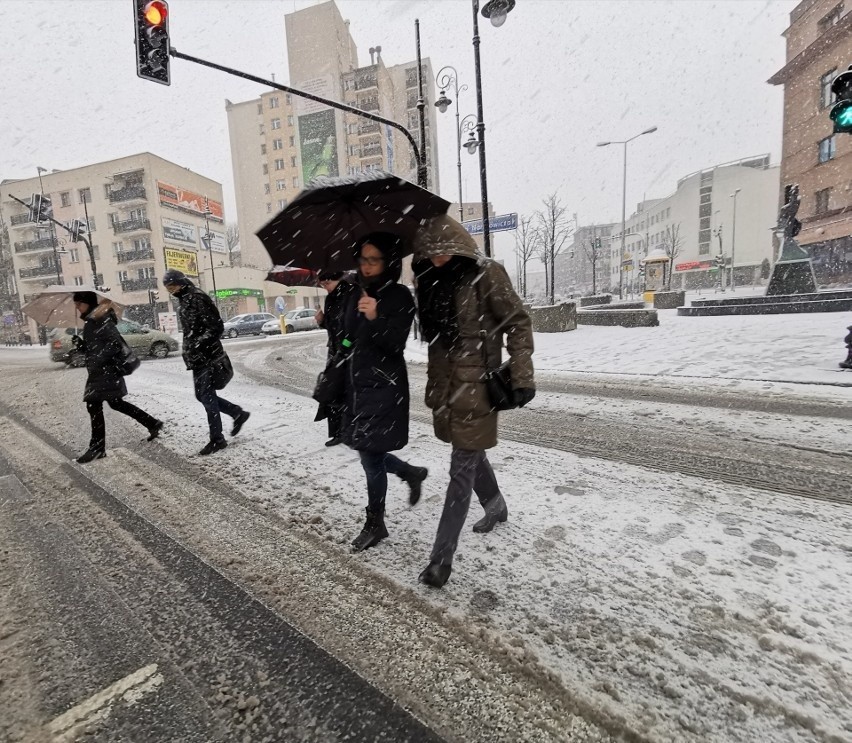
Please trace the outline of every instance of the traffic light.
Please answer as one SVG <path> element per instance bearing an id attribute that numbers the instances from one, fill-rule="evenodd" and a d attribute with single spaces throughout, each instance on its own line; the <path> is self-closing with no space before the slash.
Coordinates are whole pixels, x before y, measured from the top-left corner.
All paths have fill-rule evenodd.
<path id="1" fill-rule="evenodd" d="M 82 241 L 84 241 L 84 236 L 88 231 L 86 223 L 83 220 L 73 219 L 70 226 L 71 237 L 71 241 L 75 243 Z"/>
<path id="2" fill-rule="evenodd" d="M 159 299 L 159 292 L 160 291 L 156 290 L 149 289 L 149 299 L 152 304 L 156 303 Z"/>
<path id="3" fill-rule="evenodd" d="M 52 215 L 52 203 L 49 197 L 43 194 L 32 194 L 29 206 L 29 220 L 38 223 L 48 221 Z"/>
<path id="4" fill-rule="evenodd" d="M 639 278 L 643 278 L 645 274 L 646 268 L 644 263 L 640 263 L 638 269 L 638 276 Z"/>
<path id="5" fill-rule="evenodd" d="M 726 263 L 726 259 L 724 255 L 718 254 L 715 258 L 715 264 L 716 268 L 721 269 L 725 267 Z"/>
<path id="6" fill-rule="evenodd" d="M 834 124 L 834 133 L 852 133 L 852 65 L 848 70 L 837 76 L 832 83 L 831 88 L 836 100 L 830 112 L 830 117 Z"/>
<path id="7" fill-rule="evenodd" d="M 142 78 L 170 86 L 170 46 L 168 24 L 168 4 L 163 0 L 135 0 L 135 35 L 137 58 L 137 75 Z"/>
<path id="8" fill-rule="evenodd" d="M 596 237 L 594 243 L 595 241 L 595 249 L 597 250 L 601 250 L 602 245 L 602 241 L 600 237 Z"/>

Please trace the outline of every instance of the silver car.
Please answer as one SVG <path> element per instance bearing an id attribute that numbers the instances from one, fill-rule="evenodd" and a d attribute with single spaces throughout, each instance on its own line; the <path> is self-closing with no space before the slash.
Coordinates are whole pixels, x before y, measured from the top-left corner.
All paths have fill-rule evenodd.
<path id="1" fill-rule="evenodd" d="M 135 351 L 138 356 L 150 356 L 156 358 L 164 358 L 179 348 L 178 342 L 168 334 L 141 326 L 137 323 L 129 320 L 118 320 L 117 329 L 129 346 Z M 50 357 L 52 361 L 65 363 L 74 367 L 82 367 L 86 364 L 85 355 L 77 350 L 71 339 L 79 330 L 70 328 L 65 330 L 59 329 L 52 331 L 50 342 Z"/>
<path id="2" fill-rule="evenodd" d="M 289 333 L 302 330 L 314 330 L 319 328 L 315 318 L 316 309 L 306 308 L 299 308 L 301 309 L 291 310 L 285 314 L 286 332 Z"/>

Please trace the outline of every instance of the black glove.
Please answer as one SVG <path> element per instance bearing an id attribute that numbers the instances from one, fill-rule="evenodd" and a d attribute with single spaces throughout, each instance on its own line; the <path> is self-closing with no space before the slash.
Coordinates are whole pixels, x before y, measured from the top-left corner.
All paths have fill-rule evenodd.
<path id="1" fill-rule="evenodd" d="M 79 335 L 75 334 L 71 336 L 71 342 L 74 347 L 81 352 L 85 352 L 85 344 L 82 337 Z"/>
<path id="2" fill-rule="evenodd" d="M 513 389 L 515 403 L 518 407 L 522 407 L 534 399 L 536 393 L 535 389 L 527 388 Z"/>

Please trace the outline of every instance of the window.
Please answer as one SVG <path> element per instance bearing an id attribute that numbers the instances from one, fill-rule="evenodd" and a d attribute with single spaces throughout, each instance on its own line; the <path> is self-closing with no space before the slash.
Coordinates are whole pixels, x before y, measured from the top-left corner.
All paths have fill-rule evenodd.
<path id="1" fill-rule="evenodd" d="M 70 205 L 70 192 L 63 192 L 60 194 L 61 206 L 66 207 Z"/>
<path id="2" fill-rule="evenodd" d="M 287 118 L 288 127 L 289 126 L 293 126 L 294 124 L 294 118 L 292 115 L 288 115 Z"/>
<path id="3" fill-rule="evenodd" d="M 69 253 L 69 263 L 79 263 L 79 252 L 77 248 L 73 248 L 68 251 Z"/>
<path id="4" fill-rule="evenodd" d="M 258 103 L 257 106 L 257 113 L 260 115 L 264 114 L 263 113 L 263 108 L 262 103 Z M 261 129 L 263 125 L 261 123 Z"/>
<path id="5" fill-rule="evenodd" d="M 837 73 L 836 67 L 820 77 L 820 107 L 823 108 L 830 106 L 835 101 L 835 97 L 831 90 L 832 83 Z"/>
<path id="6" fill-rule="evenodd" d="M 269 194 L 271 189 L 269 183 L 265 183 L 264 186 L 264 192 L 265 194 Z"/>
<path id="7" fill-rule="evenodd" d="M 117 255 L 122 252 L 123 248 L 123 244 L 120 240 L 119 242 L 113 242 L 112 247 L 113 255 Z"/>
<path id="8" fill-rule="evenodd" d="M 298 177 L 293 177 L 293 186 L 294 188 L 298 188 L 299 186 L 299 181 Z"/>
<path id="9" fill-rule="evenodd" d="M 281 128 L 281 119 L 279 118 L 275 118 L 271 120 L 271 129 L 276 130 Z"/>
<path id="10" fill-rule="evenodd" d="M 82 286 L 84 282 L 83 278 L 79 276 L 75 276 L 74 278 L 73 276 L 74 285 L 77 286 Z"/>
<path id="11" fill-rule="evenodd" d="M 269 98 L 269 108 L 271 109 L 278 108 L 279 106 L 279 98 L 276 96 L 274 96 Z"/>
<path id="12" fill-rule="evenodd" d="M 267 150 L 266 144 L 264 143 L 265 144 L 261 144 L 260 150 L 261 148 L 261 154 L 264 155 L 266 154 Z"/>
<path id="13" fill-rule="evenodd" d="M 263 123 L 262 122 L 259 126 L 259 133 L 260 135 L 264 135 L 265 131 L 265 127 Z"/>
<path id="14" fill-rule="evenodd" d="M 296 156 L 291 156 L 291 167 L 296 167 Z"/>
<path id="15" fill-rule="evenodd" d="M 289 141 L 289 145 L 290 147 L 294 147 L 295 145 L 295 138 L 294 136 L 290 136 Z"/>
<path id="16" fill-rule="evenodd" d="M 128 276 L 128 272 L 126 271 L 118 271 L 117 274 L 117 280 L 119 283 L 127 281 L 129 277 Z"/>
<path id="17" fill-rule="evenodd" d="M 291 105 L 292 103 L 292 98 L 290 94 L 285 94 L 285 101 L 286 105 Z"/>
<path id="18" fill-rule="evenodd" d="M 283 149 L 283 143 L 282 139 L 278 138 L 278 139 L 273 140 L 273 149 L 275 150 L 279 150 Z"/>
<path id="19" fill-rule="evenodd" d="M 90 188 L 84 188 L 78 190 L 79 199 L 79 203 L 91 203 L 91 193 Z"/>
<path id="20" fill-rule="evenodd" d="M 134 251 L 142 251 L 151 249 L 151 244 L 150 239 L 146 237 L 137 238 L 132 241 Z"/>
<path id="21" fill-rule="evenodd" d="M 268 164 L 264 163 L 262 166 L 262 173 L 265 175 L 267 175 L 269 171 L 268 166 Z"/>
<path id="22" fill-rule="evenodd" d="M 836 137 L 833 135 L 818 142 L 818 163 L 824 163 L 835 158 L 836 150 Z"/>
<path id="23" fill-rule="evenodd" d="M 128 217 L 129 220 L 135 222 L 139 222 L 147 219 L 147 213 L 145 208 L 138 208 L 130 210 Z"/>
<path id="24" fill-rule="evenodd" d="M 285 208 L 287 204 L 287 200 L 285 199 L 281 199 L 279 200 L 278 201 L 278 206 L 279 210 L 283 209 Z"/>
<path id="25" fill-rule="evenodd" d="M 825 188 L 815 193 L 815 214 L 822 214 L 829 211 L 830 205 L 831 188 Z"/>
<path id="26" fill-rule="evenodd" d="M 285 165 L 283 159 L 276 159 L 274 164 L 276 170 L 280 170 L 284 169 Z"/>
<path id="27" fill-rule="evenodd" d="M 841 2 L 836 6 L 825 16 L 818 23 L 820 33 L 823 33 L 839 22 L 840 20 L 843 7 L 843 3 Z"/>
<path id="28" fill-rule="evenodd" d="M 276 188 L 279 192 L 286 189 L 286 184 L 285 180 L 281 179 L 280 179 L 276 181 Z"/>
<path id="29" fill-rule="evenodd" d="M 473 215 L 474 213 L 474 208 L 472 207 L 468 207 L 467 212 L 468 215 Z"/>
<path id="30" fill-rule="evenodd" d="M 95 231 L 96 229 L 95 221 L 94 217 L 89 217 L 88 220 L 87 224 L 88 232 L 91 233 Z M 85 220 L 81 220 L 84 221 L 85 223 Z"/>
<path id="31" fill-rule="evenodd" d="M 267 213 L 271 213 L 272 211 L 272 205 L 271 203 L 267 203 L 266 205 L 266 209 Z"/>

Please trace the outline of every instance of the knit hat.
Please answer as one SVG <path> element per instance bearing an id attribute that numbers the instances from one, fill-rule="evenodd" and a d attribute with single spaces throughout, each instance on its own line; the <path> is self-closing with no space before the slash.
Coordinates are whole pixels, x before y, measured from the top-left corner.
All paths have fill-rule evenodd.
<path id="1" fill-rule="evenodd" d="M 74 292 L 72 299 L 75 302 L 81 302 L 86 304 L 91 310 L 98 306 L 99 301 L 95 292 L 89 291 Z"/>
<path id="2" fill-rule="evenodd" d="M 164 274 L 162 280 L 164 285 L 174 284 L 182 286 L 187 286 L 191 285 L 191 282 L 184 273 L 176 269 L 168 269 Z"/>

